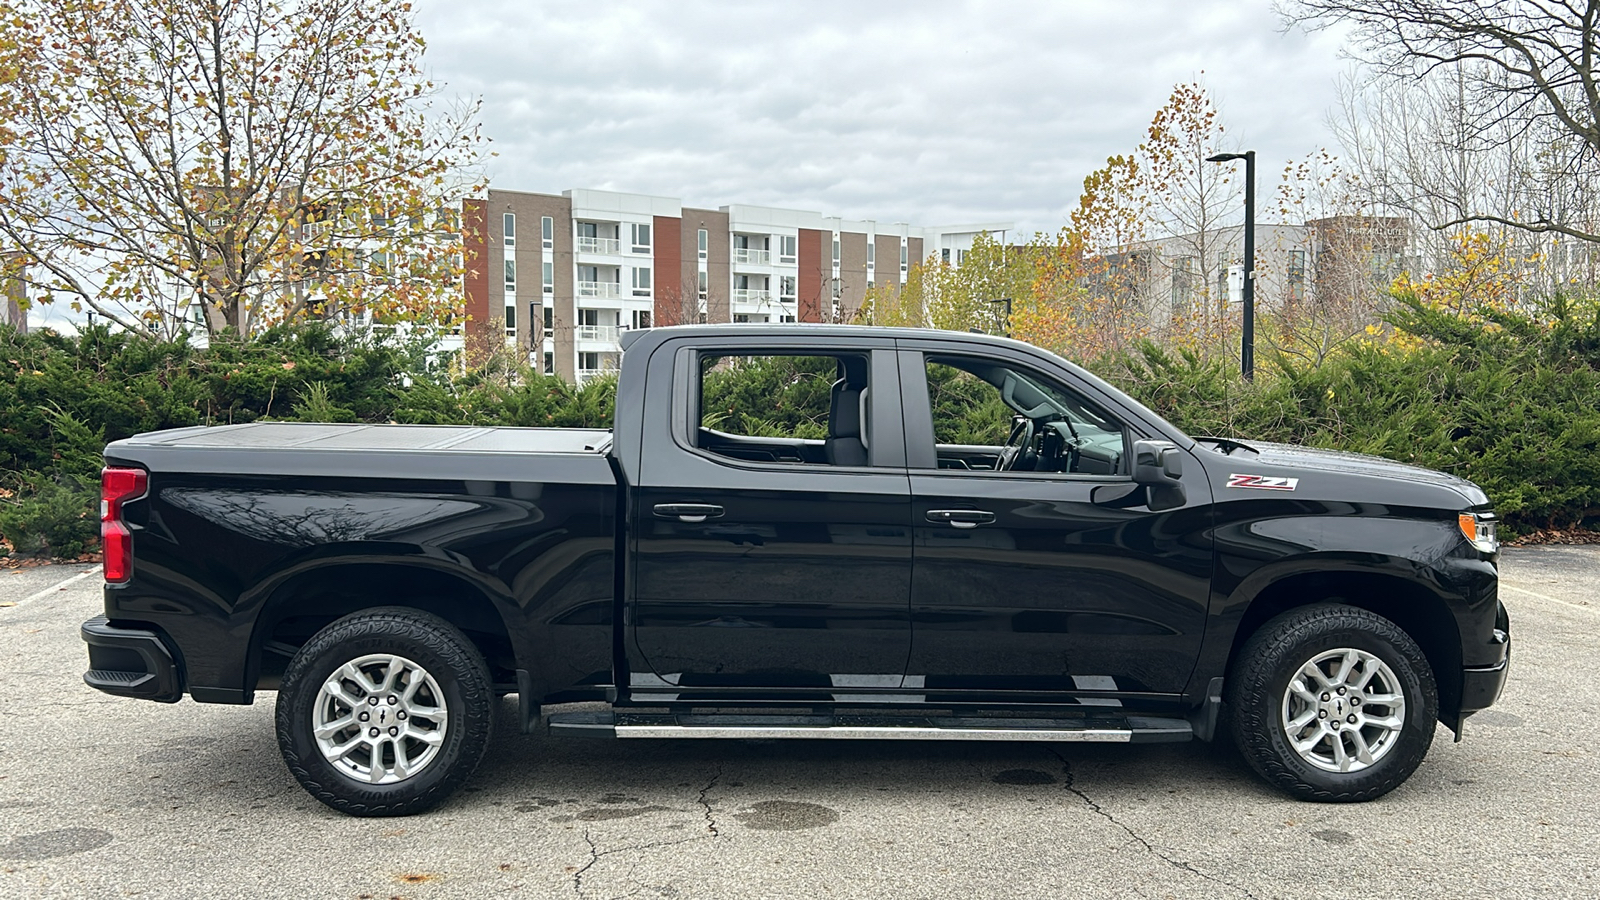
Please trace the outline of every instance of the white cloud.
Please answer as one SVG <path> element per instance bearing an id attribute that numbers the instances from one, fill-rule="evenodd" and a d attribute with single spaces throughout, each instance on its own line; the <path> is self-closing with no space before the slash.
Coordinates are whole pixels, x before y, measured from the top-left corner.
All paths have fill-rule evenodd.
<path id="1" fill-rule="evenodd" d="M 419 9 L 433 74 L 451 92 L 483 97 L 483 123 L 498 155 L 489 168 L 495 186 L 536 192 L 588 187 L 677 196 L 694 206 L 752 203 L 811 209 L 845 217 L 920 223 L 1008 219 L 1028 230 L 1057 228 L 1076 201 L 1082 178 L 1111 154 L 1131 151 L 1174 84 L 1203 76 L 1231 132 L 1259 153 L 1263 180 L 1285 162 L 1331 142 L 1322 118 L 1334 99 L 1333 77 L 1344 68 L 1333 35 L 1283 34 L 1268 0 L 907 4 L 814 0 L 803 4 L 647 3 L 490 3 L 483 0 L 428 0 Z"/>

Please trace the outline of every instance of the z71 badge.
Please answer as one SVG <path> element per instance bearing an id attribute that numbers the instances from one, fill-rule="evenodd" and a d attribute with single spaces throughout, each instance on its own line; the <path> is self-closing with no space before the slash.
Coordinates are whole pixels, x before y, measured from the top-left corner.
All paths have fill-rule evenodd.
<path id="1" fill-rule="evenodd" d="M 1241 474 L 1230 474 L 1229 479 L 1226 486 L 1230 488 L 1249 488 L 1271 490 L 1294 491 L 1298 483 L 1298 478 Z"/>

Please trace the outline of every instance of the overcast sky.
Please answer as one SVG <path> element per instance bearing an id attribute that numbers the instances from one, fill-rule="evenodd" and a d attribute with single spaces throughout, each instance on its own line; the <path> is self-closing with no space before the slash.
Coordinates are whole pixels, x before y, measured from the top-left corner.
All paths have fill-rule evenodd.
<path id="1" fill-rule="evenodd" d="M 1209 89 L 1233 138 L 1258 152 L 1262 179 L 1274 178 L 1284 162 L 1332 142 L 1323 119 L 1336 98 L 1335 77 L 1348 69 L 1334 36 L 1283 32 L 1269 0 L 1099 0 L 891 3 L 819 0 L 797 3 L 636 2 L 420 0 L 419 26 L 429 42 L 428 66 L 450 93 L 482 97 L 484 128 L 498 154 L 488 172 L 496 187 L 543 192 L 596 188 L 680 197 L 688 205 L 760 204 L 812 210 L 852 218 L 925 225 L 1013 220 L 1024 233 L 1058 228 L 1076 201 L 1083 177 L 1113 154 L 1131 151 L 1175 84 L 1199 77 Z"/>

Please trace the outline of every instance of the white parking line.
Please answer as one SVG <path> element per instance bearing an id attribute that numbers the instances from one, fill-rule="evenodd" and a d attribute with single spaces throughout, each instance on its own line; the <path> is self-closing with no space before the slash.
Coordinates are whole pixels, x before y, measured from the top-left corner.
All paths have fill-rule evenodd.
<path id="1" fill-rule="evenodd" d="M 101 566 L 97 565 L 86 571 L 68 578 L 60 582 L 12 604 L 5 604 L 9 606 L 20 606 L 65 589 L 78 582 L 97 574 L 101 571 Z"/>
<path id="2" fill-rule="evenodd" d="M 1525 594 L 1549 602 L 1565 606 L 1593 614 L 1600 614 L 1600 610 L 1581 604 L 1563 600 L 1541 593 L 1507 584 L 1502 581 L 1499 587 Z"/>

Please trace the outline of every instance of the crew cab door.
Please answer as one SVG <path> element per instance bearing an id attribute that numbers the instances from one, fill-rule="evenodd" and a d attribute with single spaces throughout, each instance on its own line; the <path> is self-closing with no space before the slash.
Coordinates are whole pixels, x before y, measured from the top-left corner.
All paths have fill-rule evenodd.
<path id="1" fill-rule="evenodd" d="M 1129 456 L 1133 440 L 1144 437 L 1089 387 L 1023 353 L 985 346 L 962 355 L 948 343 L 900 342 L 915 541 L 912 589 L 913 649 L 906 676 L 924 681 L 929 702 L 994 695 L 1033 700 L 1066 699 L 1105 704 L 1182 692 L 1195 664 L 1205 623 L 1212 566 L 1209 486 L 1193 457 L 1183 479 L 1187 499 L 1177 508 L 1153 511 L 1145 488 L 1132 482 Z"/>
<path id="2" fill-rule="evenodd" d="M 897 360 L 890 340 L 858 339 L 819 343 L 812 337 L 761 341 L 700 339 L 666 343 L 654 352 L 646 397 L 647 422 L 667 412 L 667 433 L 650 434 L 642 449 L 639 484 L 632 491 L 627 643 L 631 696 L 639 701 L 731 697 L 814 700 L 852 694 L 864 699 L 899 686 L 908 653 L 911 561 L 910 499 L 900 418 Z M 656 376 L 670 364 L 671 379 Z"/>

